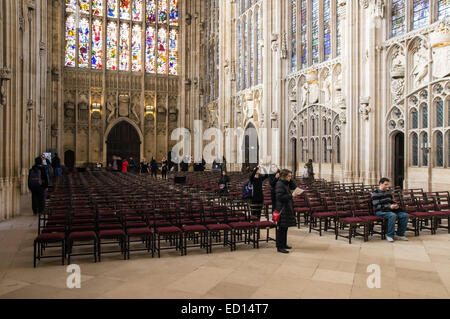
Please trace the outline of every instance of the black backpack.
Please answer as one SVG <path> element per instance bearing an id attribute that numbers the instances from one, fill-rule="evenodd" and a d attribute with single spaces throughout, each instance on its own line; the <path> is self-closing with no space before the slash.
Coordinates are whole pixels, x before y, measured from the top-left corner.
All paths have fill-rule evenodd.
<path id="1" fill-rule="evenodd" d="M 30 189 L 37 188 L 42 186 L 42 179 L 41 172 L 42 171 L 38 170 L 31 169 L 29 173 L 28 181 L 28 185 Z"/>

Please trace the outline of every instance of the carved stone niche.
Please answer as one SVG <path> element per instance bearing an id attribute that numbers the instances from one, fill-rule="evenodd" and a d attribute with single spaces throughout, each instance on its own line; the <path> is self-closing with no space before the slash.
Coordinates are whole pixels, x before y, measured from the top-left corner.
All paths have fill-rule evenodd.
<path id="1" fill-rule="evenodd" d="M 78 104 L 78 117 L 79 121 L 84 122 L 88 121 L 89 117 L 89 106 L 86 102 L 82 102 Z"/>
<path id="2" fill-rule="evenodd" d="M 176 107 L 170 107 L 169 110 L 169 123 L 172 123 L 177 121 L 178 115 L 177 117 L 178 111 Z"/>
<path id="3" fill-rule="evenodd" d="M 364 120 L 368 120 L 371 111 L 370 102 L 370 97 L 360 97 L 360 106 L 359 111 L 361 116 Z"/>
<path id="4" fill-rule="evenodd" d="M 130 102 L 130 98 L 129 95 L 124 94 L 120 94 L 122 95 L 119 95 L 119 116 L 122 117 L 128 117 L 129 115 Z"/>
<path id="5" fill-rule="evenodd" d="M 75 114 L 75 106 L 73 102 L 66 102 L 64 105 L 64 115 L 67 120 L 73 119 Z"/>

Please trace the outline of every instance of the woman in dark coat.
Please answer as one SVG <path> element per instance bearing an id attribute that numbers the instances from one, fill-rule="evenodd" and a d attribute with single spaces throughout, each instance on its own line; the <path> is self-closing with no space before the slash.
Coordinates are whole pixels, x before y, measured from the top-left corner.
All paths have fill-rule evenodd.
<path id="1" fill-rule="evenodd" d="M 291 186 L 292 172 L 288 170 L 282 170 L 280 174 L 280 179 L 276 185 L 276 208 L 275 210 L 280 212 L 280 219 L 277 226 L 277 236 L 276 240 L 277 244 L 277 251 L 283 253 L 288 253 L 287 249 L 292 249 L 287 244 L 287 236 L 288 228 L 296 226 L 296 220 L 294 212 L 293 203 L 293 198 L 296 196 L 292 194 L 291 189 L 293 185 Z"/>
<path id="2" fill-rule="evenodd" d="M 249 179 L 253 187 L 253 195 L 251 200 L 251 204 L 260 204 L 262 205 L 264 201 L 263 186 L 263 181 L 269 177 L 269 175 L 261 175 L 260 172 L 260 166 L 257 166 L 253 171 Z M 261 210 L 252 210 L 252 214 L 256 215 L 260 220 L 261 214 Z"/>

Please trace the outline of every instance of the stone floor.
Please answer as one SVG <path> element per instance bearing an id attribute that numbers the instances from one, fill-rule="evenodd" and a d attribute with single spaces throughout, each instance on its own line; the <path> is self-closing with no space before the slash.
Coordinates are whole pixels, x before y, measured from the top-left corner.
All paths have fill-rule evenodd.
<path id="1" fill-rule="evenodd" d="M 111 255 L 104 258 L 101 263 L 94 264 L 91 258 L 75 257 L 72 262 L 80 265 L 82 278 L 80 289 L 68 289 L 65 283 L 69 274 L 57 261 L 43 260 L 35 270 L 32 266 L 33 242 L 36 231 L 36 219 L 32 217 L 25 197 L 23 215 L 13 220 L 0 223 L 0 298 L 245 298 L 450 298 L 450 235 L 441 230 L 437 235 L 431 236 L 425 232 L 419 237 L 410 237 L 410 241 L 390 243 L 373 238 L 365 244 L 358 238 L 350 246 L 345 239 L 335 240 L 331 232 L 320 238 L 317 232 L 309 234 L 306 228 L 289 230 L 288 243 L 295 248 L 287 255 L 277 253 L 273 243 L 265 244 L 258 250 L 241 245 L 236 252 L 216 247 L 211 255 L 206 255 L 204 251 L 192 250 L 182 257 L 173 252 L 163 252 L 161 259 L 153 258 L 145 253 L 133 256 L 130 261 L 122 261 L 119 256 Z M 381 288 L 368 289 L 367 284 L 367 267 L 372 264 L 380 265 L 381 272 Z"/>

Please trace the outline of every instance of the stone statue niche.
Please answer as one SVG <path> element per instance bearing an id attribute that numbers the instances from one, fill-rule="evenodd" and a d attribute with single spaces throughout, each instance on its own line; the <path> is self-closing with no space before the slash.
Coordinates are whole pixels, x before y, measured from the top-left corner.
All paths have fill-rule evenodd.
<path id="1" fill-rule="evenodd" d="M 78 120 L 81 122 L 87 122 L 89 119 L 89 105 L 85 102 L 80 102 L 78 106 Z"/>
<path id="2" fill-rule="evenodd" d="M 128 95 L 122 94 L 123 95 L 119 95 L 119 116 L 122 117 L 128 117 L 130 113 L 130 98 Z"/>

